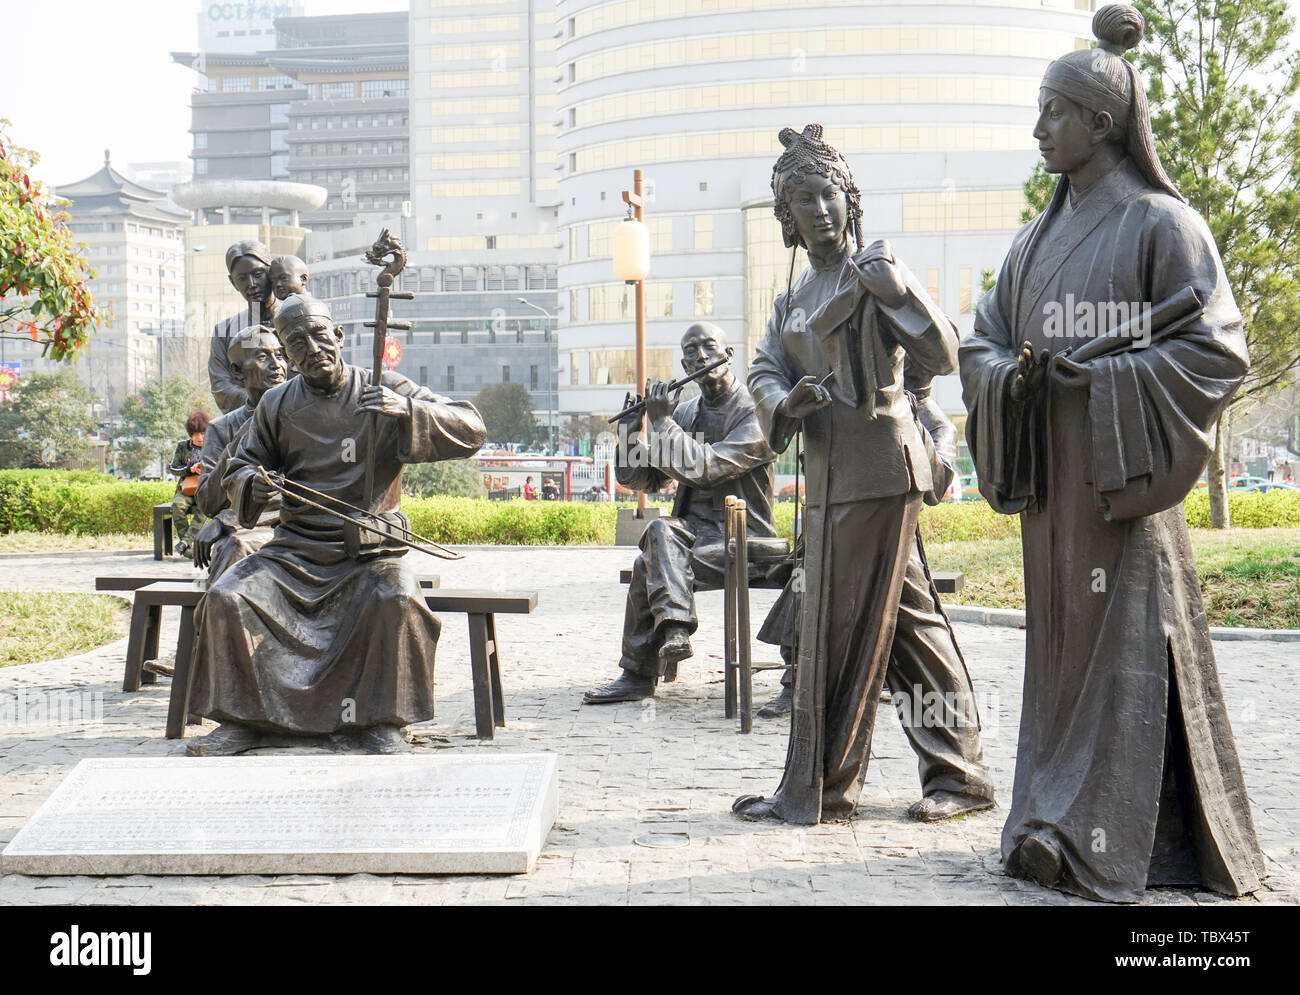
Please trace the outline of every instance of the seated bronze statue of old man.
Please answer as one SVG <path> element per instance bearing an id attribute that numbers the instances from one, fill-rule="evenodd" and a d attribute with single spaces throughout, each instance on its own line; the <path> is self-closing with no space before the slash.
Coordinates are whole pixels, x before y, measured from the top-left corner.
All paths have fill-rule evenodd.
<path id="1" fill-rule="evenodd" d="M 197 608 L 192 711 L 220 722 L 221 728 L 190 745 L 191 756 L 231 755 L 256 747 L 266 732 L 312 735 L 354 733 L 367 752 L 388 753 L 406 749 L 403 726 L 432 718 L 434 653 L 441 626 L 425 604 L 406 546 L 345 522 L 284 492 L 274 538 L 221 575 Z M 469 457 L 480 448 L 487 433 L 474 405 L 443 398 L 391 371 L 373 386 L 368 373 L 343 362 L 342 335 L 324 304 L 308 296 L 290 296 L 276 314 L 276 330 L 300 375 L 267 392 L 258 404 L 245 437 L 229 461 L 223 484 L 241 526 L 252 527 L 272 499 L 277 478 L 300 495 L 308 488 L 366 510 L 381 521 L 404 527 L 409 524 L 399 510 L 403 464 Z"/>
<path id="2" fill-rule="evenodd" d="M 586 692 L 585 703 L 606 703 L 652 697 L 658 678 L 674 679 L 678 662 L 692 655 L 689 638 L 698 626 L 693 590 L 722 588 L 724 574 L 723 521 L 726 496 L 733 495 L 746 500 L 749 536 L 775 538 L 772 516 L 772 454 L 756 417 L 753 400 L 725 362 L 699 379 L 700 395 L 676 405 L 665 382 L 652 383 L 646 395 L 645 418 L 650 427 L 649 444 L 636 436 L 620 447 L 615 476 L 625 487 L 650 492 L 661 490 L 671 479 L 678 484 L 672 517 L 652 520 L 642 537 L 627 596 L 619 679 Z M 714 324 L 694 323 L 682 338 L 682 366 L 690 375 L 728 357 L 725 332 Z"/>
<path id="3" fill-rule="evenodd" d="M 199 508 L 209 519 L 195 539 L 195 563 L 209 569 L 209 582 L 214 582 L 234 563 L 255 551 L 272 537 L 273 529 L 279 518 L 279 498 L 272 499 L 252 529 L 241 527 L 226 495 L 223 484 L 229 458 L 247 433 L 256 404 L 268 390 L 284 382 L 287 374 L 287 365 L 282 344 L 272 329 L 265 326 L 251 326 L 236 334 L 227 351 L 232 368 L 239 370 L 249 398 L 245 405 L 210 422 L 201 455 L 202 473 L 195 496 Z"/>

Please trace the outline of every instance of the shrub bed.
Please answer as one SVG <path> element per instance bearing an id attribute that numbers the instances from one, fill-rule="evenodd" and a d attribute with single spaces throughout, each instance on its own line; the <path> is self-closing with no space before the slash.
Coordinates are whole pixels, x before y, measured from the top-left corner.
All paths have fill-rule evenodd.
<path id="1" fill-rule="evenodd" d="M 175 482 L 128 482 L 90 471 L 0 470 L 0 533 L 37 531 L 96 536 L 119 533 L 149 533 L 152 528 L 152 506 L 172 500 Z M 609 503 L 525 501 L 494 502 L 476 498 L 406 496 L 402 506 L 417 531 L 440 543 L 527 545 L 612 544 L 618 507 L 630 505 Z M 984 501 L 941 504 L 923 509 L 920 520 L 923 537 L 929 543 L 1008 539 L 1019 537 L 1019 517 L 996 514 Z M 1234 528 L 1300 528 L 1300 492 L 1272 491 L 1265 494 L 1233 493 L 1228 496 Z M 1202 490 L 1190 495 L 1184 505 L 1190 526 L 1200 528 L 1209 526 L 1208 494 Z M 773 514 L 779 535 L 790 536 L 795 505 L 789 501 L 777 503 Z M 671 506 L 658 503 L 665 515 Z"/>

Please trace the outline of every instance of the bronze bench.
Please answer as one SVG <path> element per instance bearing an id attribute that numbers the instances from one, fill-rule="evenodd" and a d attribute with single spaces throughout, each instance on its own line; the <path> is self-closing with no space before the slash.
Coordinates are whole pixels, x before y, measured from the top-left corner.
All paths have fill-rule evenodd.
<path id="1" fill-rule="evenodd" d="M 493 740 L 496 726 L 505 726 L 498 643 L 495 628 L 495 613 L 527 614 L 535 609 L 538 597 L 536 592 L 506 592 L 483 589 L 440 590 L 425 597 L 428 607 L 436 613 L 461 612 L 468 615 L 470 651 L 477 737 Z"/>

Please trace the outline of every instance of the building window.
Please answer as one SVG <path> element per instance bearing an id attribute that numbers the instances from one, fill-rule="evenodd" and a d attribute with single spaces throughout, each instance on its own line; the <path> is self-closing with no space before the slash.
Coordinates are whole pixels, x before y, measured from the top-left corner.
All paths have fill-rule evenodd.
<path id="1" fill-rule="evenodd" d="M 367 80 L 361 82 L 361 98 L 368 99 L 386 97 L 409 96 L 409 81 L 405 79 L 389 79 L 387 80 Z"/>
<path id="2" fill-rule="evenodd" d="M 350 82 L 329 82 L 321 84 L 321 99 L 351 99 L 355 93 L 354 83 Z"/>
<path id="3" fill-rule="evenodd" d="M 251 81 L 250 77 L 244 76 L 233 76 L 224 78 L 222 82 L 222 92 L 249 92 L 251 89 Z"/>
<path id="4" fill-rule="evenodd" d="M 962 315 L 971 313 L 972 295 L 972 270 L 967 267 L 959 268 L 959 311 Z"/>
<path id="5" fill-rule="evenodd" d="M 449 391 L 455 391 L 455 367 L 450 365 L 446 369 L 446 389 Z M 462 333 L 462 341 L 464 341 L 464 333 Z"/>
<path id="6" fill-rule="evenodd" d="M 697 281 L 694 285 L 694 315 L 699 316 L 711 316 L 714 312 L 714 298 L 713 281 Z"/>
<path id="7" fill-rule="evenodd" d="M 419 366 L 419 379 L 418 381 L 421 386 L 428 386 L 428 370 L 427 366 Z"/>
<path id="8" fill-rule="evenodd" d="M 694 217 L 694 249 L 712 249 L 714 246 L 713 215 L 700 215 Z"/>
<path id="9" fill-rule="evenodd" d="M 511 374 L 510 367 L 507 363 L 502 366 L 502 383 L 507 384 L 511 382 Z"/>
<path id="10" fill-rule="evenodd" d="M 940 283 L 939 270 L 935 268 L 931 268 L 927 270 L 927 292 L 932 302 L 940 306 Z"/>
<path id="11" fill-rule="evenodd" d="M 530 365 L 530 391 L 537 391 L 539 383 L 538 372 L 538 367 L 535 365 Z"/>
<path id="12" fill-rule="evenodd" d="M 259 77 L 259 90 L 291 89 L 297 84 L 291 77 L 284 75 L 275 75 L 273 76 L 263 76 Z"/>

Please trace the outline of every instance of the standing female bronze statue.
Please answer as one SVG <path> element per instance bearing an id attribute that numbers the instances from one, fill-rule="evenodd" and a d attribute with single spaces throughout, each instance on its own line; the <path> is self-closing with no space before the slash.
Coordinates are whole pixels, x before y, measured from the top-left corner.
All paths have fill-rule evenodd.
<path id="1" fill-rule="evenodd" d="M 859 796 L 922 497 L 933 482 L 924 436 L 904 386 L 904 360 L 920 373 L 939 376 L 956 368 L 957 331 L 906 267 L 879 240 L 862 249 L 860 198 L 846 160 L 822 139 L 822 126 L 811 124 L 800 133 L 785 128 L 779 138 L 786 149 L 774 166 L 772 188 L 787 247 L 806 246 L 810 265 L 776 301 L 772 318 L 750 368 L 749 387 L 772 449 L 783 452 L 802 425 L 807 447 L 805 591 L 798 645 L 790 739 L 784 775 L 773 798 L 742 797 L 732 807 L 740 816 L 806 823 L 852 815 Z"/>
<path id="2" fill-rule="evenodd" d="M 968 415 L 967 435 L 984 496 L 1001 513 L 1021 515 L 1027 609 L 1026 671 L 1012 804 L 1001 840 L 1007 872 L 1065 891 L 1107 901 L 1137 901 L 1148 884 L 1194 884 L 1235 896 L 1257 889 L 1264 868 L 1220 688 L 1181 501 L 1206 465 L 1213 426 L 1247 371 L 1242 324 L 1212 236 L 1201 217 L 1182 200 L 1156 157 L 1142 79 L 1122 54 L 1141 40 L 1143 19 L 1133 7 L 1117 4 L 1100 9 L 1093 22 L 1101 48 L 1070 53 L 1049 66 L 1040 93 L 1036 135 L 1046 169 L 1061 176 L 1049 208 L 1018 233 L 995 286 L 978 307 L 973 333 L 961 345 L 960 363 Z"/>

